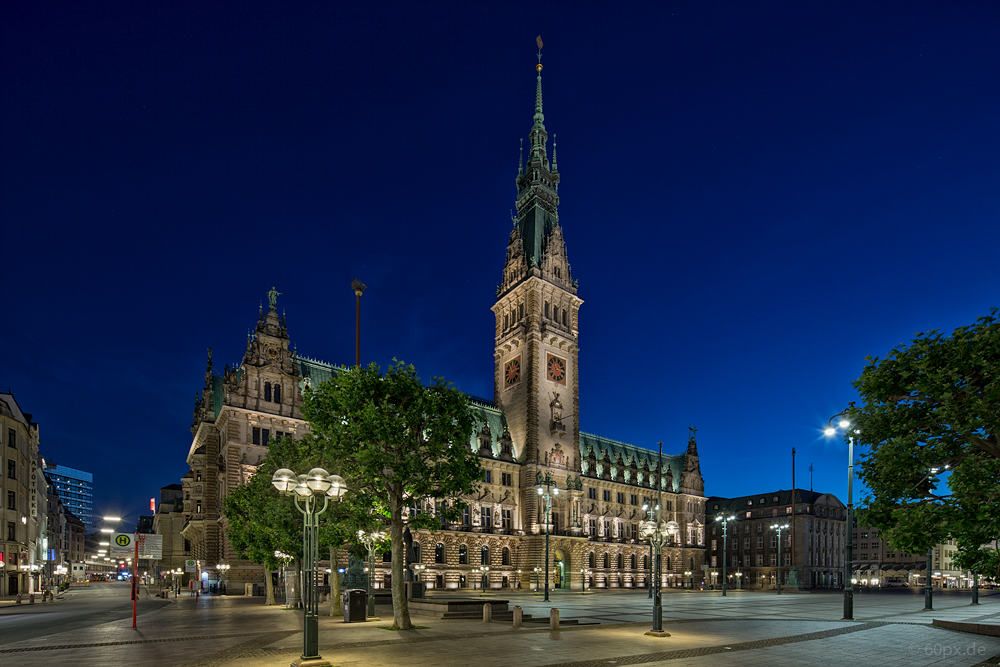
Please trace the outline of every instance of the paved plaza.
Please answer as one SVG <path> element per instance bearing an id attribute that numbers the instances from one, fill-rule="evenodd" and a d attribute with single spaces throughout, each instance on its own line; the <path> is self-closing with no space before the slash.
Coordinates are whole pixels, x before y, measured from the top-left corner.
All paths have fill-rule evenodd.
<path id="1" fill-rule="evenodd" d="M 965 667 L 998 660 L 1000 638 L 953 631 L 931 626 L 931 619 L 1000 624 L 1000 595 L 983 590 L 979 606 L 971 606 L 969 592 L 935 592 L 935 611 L 924 613 L 922 591 L 904 589 L 856 594 L 855 622 L 842 622 L 842 593 L 820 592 L 777 595 L 772 591 L 733 591 L 725 598 L 718 592 L 664 591 L 664 627 L 672 636 L 658 639 L 643 634 L 650 626 L 651 602 L 641 590 L 590 593 L 552 592 L 550 604 L 534 593 L 497 594 L 480 599 L 508 600 L 533 616 L 547 618 L 550 607 L 558 607 L 562 618 L 578 619 L 582 624 L 551 632 L 546 625 L 514 629 L 508 624 L 412 617 L 423 628 L 404 632 L 390 632 L 391 608 L 378 608 L 382 621 L 348 624 L 335 617 L 320 618 L 320 652 L 339 667 L 374 667 L 404 665 L 410 667 L 472 665 L 479 667 L 589 667 L 617 665 L 662 665 L 672 667 L 822 665 L 925 665 Z M 286 666 L 301 653 L 301 611 L 264 606 L 260 598 L 226 597 L 181 597 L 145 607 L 134 630 L 129 617 L 58 631 L 60 613 L 87 602 L 88 591 L 70 593 L 56 604 L 0 605 L 0 665 L 20 665 L 29 660 L 83 667 L 138 663 L 157 667 Z M 46 635 L 27 639 L 29 629 L 51 618 L 54 626 Z M 127 586 L 114 589 L 130 613 Z"/>

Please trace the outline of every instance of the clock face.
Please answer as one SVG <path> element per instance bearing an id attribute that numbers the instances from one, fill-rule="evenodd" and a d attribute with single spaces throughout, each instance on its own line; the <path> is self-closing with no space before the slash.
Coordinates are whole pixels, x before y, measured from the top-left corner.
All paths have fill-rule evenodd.
<path id="1" fill-rule="evenodd" d="M 565 385 L 566 383 L 566 361 L 549 353 L 547 360 L 547 373 L 548 379 L 554 382 Z"/>
<path id="2" fill-rule="evenodd" d="M 521 367 L 520 356 L 510 360 L 505 365 L 505 383 L 507 386 L 511 386 L 519 382 Z"/>
<path id="3" fill-rule="evenodd" d="M 268 347 L 266 352 L 268 357 L 272 359 L 273 359 L 277 358 L 278 354 L 278 352 L 277 348 L 273 347 Z"/>

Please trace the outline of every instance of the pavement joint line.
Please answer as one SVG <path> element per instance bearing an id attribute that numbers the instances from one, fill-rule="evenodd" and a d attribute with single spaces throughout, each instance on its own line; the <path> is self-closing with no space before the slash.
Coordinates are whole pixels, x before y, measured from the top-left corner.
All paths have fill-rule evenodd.
<path id="1" fill-rule="evenodd" d="M 147 639 L 127 640 L 78 644 L 56 645 L 45 645 L 0 649 L 0 654 L 53 650 L 62 650 L 140 644 L 145 644 L 202 640 L 211 640 L 250 636 L 258 636 L 260 633 L 234 633 L 230 634 L 173 637 L 169 638 Z"/>
<path id="2" fill-rule="evenodd" d="M 857 622 L 845 627 L 797 635 L 721 645 L 603 658 L 592 660 L 556 663 L 540 667 L 605 667 L 609 664 L 632 665 L 771 647 L 822 639 L 896 624 L 889 622 L 874 621 L 870 622 Z M 181 667 L 213 667 L 226 664 L 238 658 L 260 658 L 292 653 L 294 649 L 264 646 L 261 642 L 248 642 L 188 664 Z M 473 638 L 499 634 L 494 633 L 475 633 L 372 642 L 358 642 L 319 646 L 321 652 L 331 652 L 339 649 L 362 648 L 391 644 L 412 643 L 441 640 Z M 551 631 L 547 629 L 531 629 L 516 634 L 532 634 Z M 646 625 L 646 623 L 623 623 L 616 626 Z M 737 619 L 742 620 L 774 620 L 770 619 Z M 716 621 L 735 619 L 711 619 Z M 691 622 L 686 619 L 677 623 Z M 600 628 L 608 628 L 613 626 L 607 625 Z M 579 631 L 585 628 L 572 628 Z M 259 646 L 247 646 L 252 643 Z"/>

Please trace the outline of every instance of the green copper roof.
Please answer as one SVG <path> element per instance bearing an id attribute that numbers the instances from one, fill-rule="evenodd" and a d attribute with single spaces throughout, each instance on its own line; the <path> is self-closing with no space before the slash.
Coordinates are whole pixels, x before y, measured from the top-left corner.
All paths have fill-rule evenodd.
<path id="1" fill-rule="evenodd" d="M 310 384 L 314 387 L 333 376 L 337 369 L 334 365 L 314 359 L 306 357 L 298 357 L 298 369 L 303 381 L 308 379 Z M 299 383 L 301 388 L 303 383 Z"/>
<path id="2" fill-rule="evenodd" d="M 585 460 L 593 453 L 598 460 L 609 458 L 613 461 L 617 460 L 622 465 L 629 466 L 633 465 L 650 472 L 657 471 L 658 453 L 639 447 L 592 434 L 580 432 L 580 448 L 581 460 Z M 673 478 L 674 491 L 678 493 L 681 475 L 684 469 L 686 454 L 673 455 L 663 454 L 662 463 L 664 476 L 669 468 Z"/>
<path id="3" fill-rule="evenodd" d="M 484 423 L 488 426 L 491 436 L 493 455 L 498 458 L 500 454 L 500 440 L 506 424 L 506 419 L 502 411 L 492 405 L 468 396 L 470 406 L 476 418 L 476 423 L 470 438 L 470 445 L 473 451 L 479 452 L 479 435 Z"/>

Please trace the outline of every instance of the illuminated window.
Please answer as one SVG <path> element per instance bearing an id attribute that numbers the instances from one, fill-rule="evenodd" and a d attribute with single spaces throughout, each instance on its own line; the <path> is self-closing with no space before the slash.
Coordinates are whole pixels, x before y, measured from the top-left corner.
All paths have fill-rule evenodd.
<path id="1" fill-rule="evenodd" d="M 468 563 L 467 546 L 463 544 L 459 546 L 459 564 L 463 565 Z"/>

